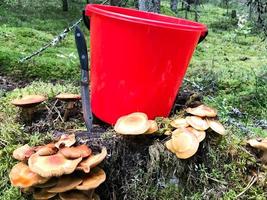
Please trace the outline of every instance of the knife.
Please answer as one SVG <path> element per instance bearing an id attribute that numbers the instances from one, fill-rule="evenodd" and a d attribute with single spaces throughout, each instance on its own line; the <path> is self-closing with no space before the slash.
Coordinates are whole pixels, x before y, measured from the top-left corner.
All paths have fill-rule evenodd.
<path id="1" fill-rule="evenodd" d="M 91 104 L 89 90 L 89 80 L 88 61 L 88 56 L 86 42 L 84 35 L 78 26 L 76 26 L 75 31 L 75 39 L 81 67 L 81 92 L 82 104 L 83 116 L 87 130 L 90 134 L 92 130 L 92 124 L 93 118 L 91 108 Z"/>

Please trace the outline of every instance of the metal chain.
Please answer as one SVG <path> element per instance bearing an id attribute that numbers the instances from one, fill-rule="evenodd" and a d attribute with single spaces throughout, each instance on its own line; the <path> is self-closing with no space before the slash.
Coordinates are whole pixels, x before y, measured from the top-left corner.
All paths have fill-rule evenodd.
<path id="1" fill-rule="evenodd" d="M 30 59 L 35 56 L 39 55 L 40 53 L 44 51 L 51 46 L 55 46 L 56 45 L 60 42 L 66 37 L 68 33 L 74 29 L 74 27 L 78 25 L 82 20 L 82 18 L 81 18 L 73 24 L 67 28 L 57 36 L 53 38 L 50 42 L 45 45 L 38 50 L 34 52 L 30 55 L 23 58 L 19 60 L 20 63 L 24 62 Z"/>

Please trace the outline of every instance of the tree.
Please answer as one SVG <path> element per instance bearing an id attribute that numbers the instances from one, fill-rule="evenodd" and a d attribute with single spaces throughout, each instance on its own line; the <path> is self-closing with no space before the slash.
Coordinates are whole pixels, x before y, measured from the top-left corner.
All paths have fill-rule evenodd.
<path id="1" fill-rule="evenodd" d="M 68 0 L 62 0 L 62 5 L 63 11 L 68 11 Z"/>
<path id="2" fill-rule="evenodd" d="M 139 0 L 138 2 L 138 6 L 139 10 L 141 10 L 151 12 L 160 13 L 160 0 Z"/>

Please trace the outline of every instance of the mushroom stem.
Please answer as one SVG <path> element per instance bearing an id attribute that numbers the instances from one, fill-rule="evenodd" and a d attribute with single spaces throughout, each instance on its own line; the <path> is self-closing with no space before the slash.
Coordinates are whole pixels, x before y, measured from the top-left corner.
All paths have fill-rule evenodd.
<path id="1" fill-rule="evenodd" d="M 25 122 L 31 122 L 33 118 L 33 114 L 35 109 L 34 107 L 30 107 L 26 108 L 22 108 L 21 112 L 22 118 Z"/>
<path id="2" fill-rule="evenodd" d="M 70 101 L 69 103 L 68 101 L 65 107 L 65 110 L 63 120 L 66 121 L 68 120 L 68 117 L 70 112 L 74 107 L 74 101 Z"/>

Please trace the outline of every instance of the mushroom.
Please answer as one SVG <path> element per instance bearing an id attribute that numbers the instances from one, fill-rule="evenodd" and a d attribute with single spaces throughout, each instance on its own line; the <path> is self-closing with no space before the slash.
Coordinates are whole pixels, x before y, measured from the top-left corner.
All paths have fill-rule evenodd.
<path id="1" fill-rule="evenodd" d="M 70 190 L 72 191 L 63 192 L 65 193 L 60 193 L 59 196 L 61 200 L 87 200 L 89 199 L 87 195 L 84 193 L 80 191 L 76 190 Z"/>
<path id="2" fill-rule="evenodd" d="M 62 93 L 58 95 L 57 94 L 56 99 L 66 102 L 65 110 L 63 120 L 66 121 L 67 121 L 69 113 L 74 107 L 75 102 L 81 99 L 81 96 L 77 94 L 66 93 Z"/>
<path id="3" fill-rule="evenodd" d="M 46 182 L 50 179 L 42 177 L 36 173 L 35 173 L 32 171 L 30 169 L 25 163 L 21 162 L 20 162 L 13 166 L 9 175 L 10 180 L 12 185 L 15 186 L 23 188 L 26 188 L 37 184 L 41 184 Z"/>
<path id="4" fill-rule="evenodd" d="M 203 141 L 204 140 L 206 136 L 206 132 L 204 131 L 197 130 L 191 127 L 186 127 L 186 129 L 194 134 L 197 138 L 199 142 Z"/>
<path id="5" fill-rule="evenodd" d="M 52 198 L 58 194 L 56 193 L 51 193 L 46 191 L 48 190 L 44 189 L 40 189 L 42 190 L 37 191 L 39 190 L 36 191 L 36 189 L 33 194 L 33 198 L 37 200 L 46 200 Z"/>
<path id="6" fill-rule="evenodd" d="M 186 120 L 187 119 L 182 118 L 178 118 L 176 119 L 172 121 L 171 121 L 170 125 L 175 128 L 186 127 L 190 126 L 189 125 Z"/>
<path id="7" fill-rule="evenodd" d="M 138 112 L 137 112 L 124 116 L 120 117 L 117 121 L 114 127 L 115 131 L 120 134 L 127 135 L 139 135 L 144 133 L 149 129 L 150 125 L 150 123 L 146 114 L 144 113 Z"/>
<path id="8" fill-rule="evenodd" d="M 267 138 L 266 138 L 262 140 L 252 139 L 248 140 L 247 142 L 250 146 L 260 150 L 264 152 L 263 153 L 260 159 L 261 159 L 262 163 L 267 164 Z"/>
<path id="9" fill-rule="evenodd" d="M 74 143 L 75 145 L 76 140 L 75 138 L 75 134 L 65 134 L 61 135 L 61 136 L 58 142 L 55 143 L 55 145 L 58 149 L 62 147 L 71 147 Z"/>
<path id="10" fill-rule="evenodd" d="M 79 163 L 77 167 L 77 170 L 81 170 L 85 172 L 85 173 L 89 173 L 91 168 L 93 168 L 103 161 L 107 155 L 107 150 L 104 146 L 101 151 L 101 153 L 94 155 L 92 155 Z"/>
<path id="11" fill-rule="evenodd" d="M 66 158 L 73 159 L 77 158 L 82 157 L 82 158 L 87 157 L 91 155 L 92 151 L 87 145 L 83 144 L 84 145 L 80 145 L 75 147 L 66 147 L 62 148 L 59 150 L 61 154 L 65 156 Z"/>
<path id="12" fill-rule="evenodd" d="M 190 125 L 194 128 L 198 130 L 205 130 L 209 128 L 209 126 L 206 120 L 203 119 L 197 116 L 189 116 L 185 118 L 187 119 L 186 120 L 189 125 Z"/>
<path id="13" fill-rule="evenodd" d="M 217 110 L 213 108 L 203 105 L 200 105 L 200 106 L 193 108 L 188 108 L 187 107 L 186 112 L 196 116 L 203 117 L 216 117 L 217 115 Z"/>
<path id="14" fill-rule="evenodd" d="M 75 188 L 77 186 L 81 184 L 83 180 L 79 177 L 74 175 L 64 175 L 60 177 L 57 183 L 58 184 L 53 187 L 48 189 L 47 191 L 53 193 L 59 193 L 71 190 Z"/>
<path id="15" fill-rule="evenodd" d="M 173 153 L 175 153 L 175 150 L 172 143 L 172 140 L 171 139 L 165 142 L 165 144 L 166 148 Z"/>
<path id="16" fill-rule="evenodd" d="M 197 152 L 199 145 L 199 143 L 197 137 L 192 133 L 185 128 L 181 128 L 175 130 L 172 135 L 172 145 L 177 157 L 181 159 L 186 159 L 192 156 Z"/>
<path id="17" fill-rule="evenodd" d="M 222 124 L 218 121 L 213 119 L 208 119 L 207 122 L 210 128 L 217 133 L 219 133 L 221 135 L 225 135 L 226 133 L 225 129 Z"/>
<path id="18" fill-rule="evenodd" d="M 158 126 L 156 121 L 154 120 L 148 120 L 150 124 L 150 125 L 149 129 L 144 133 L 147 134 L 152 134 L 156 132 L 157 130 L 158 132 Z"/>
<path id="19" fill-rule="evenodd" d="M 61 176 L 61 175 L 65 174 L 69 174 L 73 172 L 79 163 L 82 159 L 81 157 L 73 160 L 66 159 L 62 154 L 58 153 L 53 155 L 47 156 L 41 156 L 37 154 L 34 154 L 29 158 L 28 163 L 31 170 L 36 173 L 43 177 Z"/>
<path id="20" fill-rule="evenodd" d="M 22 116 L 25 121 L 31 121 L 32 119 L 33 114 L 36 106 L 46 100 L 46 98 L 44 96 L 40 95 L 29 95 L 25 96 L 20 99 L 16 99 L 11 102 L 14 105 L 21 108 L 22 112 Z"/>
<path id="21" fill-rule="evenodd" d="M 31 155 L 35 153 L 35 149 L 34 147 L 30 147 L 27 143 L 26 145 L 24 145 L 20 147 L 13 151 L 13 156 L 16 160 L 23 161 L 27 160 Z"/>
<path id="22" fill-rule="evenodd" d="M 53 177 L 46 182 L 42 184 L 39 184 L 33 186 L 36 188 L 49 188 L 54 186 L 57 185 L 58 179 L 59 178 Z"/>
<path id="23" fill-rule="evenodd" d="M 38 154 L 40 156 L 46 156 L 55 154 L 59 151 L 58 150 L 54 143 L 49 143 L 49 144 L 42 146 L 40 146 L 36 147 L 36 154 Z"/>
<path id="24" fill-rule="evenodd" d="M 97 188 L 98 186 L 106 180 L 106 175 L 103 169 L 96 167 L 98 168 L 94 168 L 87 176 L 85 176 L 81 184 L 77 186 L 76 187 L 77 190 L 89 190 Z"/>

